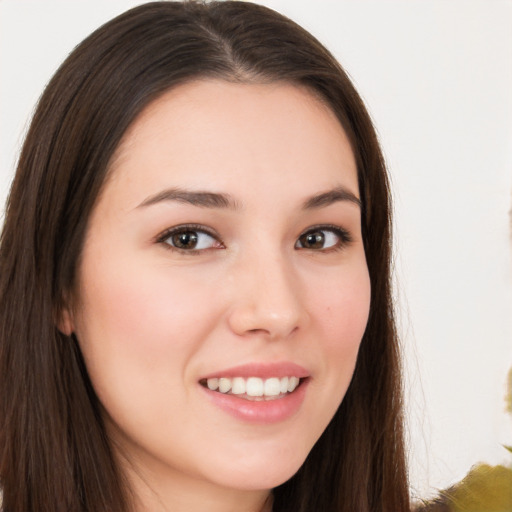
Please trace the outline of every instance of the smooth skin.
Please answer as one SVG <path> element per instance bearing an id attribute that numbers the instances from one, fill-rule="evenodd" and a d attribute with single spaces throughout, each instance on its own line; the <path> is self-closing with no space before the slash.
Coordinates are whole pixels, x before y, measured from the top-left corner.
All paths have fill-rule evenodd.
<path id="1" fill-rule="evenodd" d="M 147 107 L 128 130 L 111 163 L 110 173 L 90 219 L 72 305 L 62 314 L 61 331 L 76 334 L 95 390 L 102 405 L 108 432 L 137 498 L 137 510 L 156 512 L 256 512 L 268 507 L 271 489 L 289 479 L 298 469 L 340 405 L 350 382 L 369 313 L 370 284 L 361 234 L 361 217 L 356 165 L 349 142 L 334 113 L 308 91 L 288 84 L 239 84 L 209 80 L 185 84 L 166 93 Z M 200 382 L 203 376 L 239 365 L 293 362 L 307 369 L 309 375 L 305 397 L 299 409 L 281 422 L 255 423 L 232 416 L 211 401 Z"/>

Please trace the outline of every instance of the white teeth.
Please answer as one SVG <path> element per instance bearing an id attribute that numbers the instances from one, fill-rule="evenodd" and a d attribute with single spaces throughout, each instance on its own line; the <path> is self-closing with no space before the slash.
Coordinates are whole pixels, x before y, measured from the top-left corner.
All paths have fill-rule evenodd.
<path id="1" fill-rule="evenodd" d="M 230 391 L 232 386 L 231 383 L 231 379 L 225 378 L 220 378 L 219 381 L 219 391 L 222 393 L 226 393 Z"/>
<path id="2" fill-rule="evenodd" d="M 250 377 L 246 379 L 242 377 L 228 378 L 211 378 L 207 379 L 206 384 L 208 388 L 213 391 L 218 391 L 222 393 L 229 393 L 237 395 L 247 395 L 253 397 L 276 397 L 282 394 L 294 392 L 300 381 L 299 377 L 291 376 L 281 378 L 273 377 L 266 379 L 262 379 L 258 377 Z"/>
<path id="3" fill-rule="evenodd" d="M 231 390 L 233 394 L 245 394 L 246 392 L 246 384 L 245 379 L 244 379 L 240 377 L 237 377 L 233 379 L 232 384 L 232 390 Z"/>
<path id="4" fill-rule="evenodd" d="M 288 392 L 291 392 L 295 390 L 299 383 L 299 379 L 296 377 L 291 377 L 289 378 L 288 387 Z"/>
<path id="5" fill-rule="evenodd" d="M 219 385 L 218 379 L 216 378 L 212 378 L 207 380 L 207 385 L 210 390 L 217 390 Z"/>
<path id="6" fill-rule="evenodd" d="M 280 393 L 280 380 L 277 378 L 270 378 L 265 380 L 264 385 L 264 390 L 263 392 L 265 396 L 278 396 Z"/>
<path id="7" fill-rule="evenodd" d="M 249 396 L 263 396 L 264 392 L 264 388 L 263 381 L 261 378 L 252 377 L 247 379 L 246 388 L 246 394 Z"/>

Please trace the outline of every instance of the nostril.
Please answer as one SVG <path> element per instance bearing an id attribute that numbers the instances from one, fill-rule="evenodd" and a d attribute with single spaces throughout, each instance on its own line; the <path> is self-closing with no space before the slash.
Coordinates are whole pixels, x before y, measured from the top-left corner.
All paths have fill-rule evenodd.
<path id="1" fill-rule="evenodd" d="M 291 308 L 287 311 L 283 311 L 279 312 L 267 306 L 259 307 L 245 307 L 240 304 L 231 312 L 229 319 L 229 324 L 233 332 L 241 336 L 260 336 L 275 340 L 280 339 L 286 339 L 297 331 L 304 322 L 305 312 L 300 310 L 300 308 Z"/>

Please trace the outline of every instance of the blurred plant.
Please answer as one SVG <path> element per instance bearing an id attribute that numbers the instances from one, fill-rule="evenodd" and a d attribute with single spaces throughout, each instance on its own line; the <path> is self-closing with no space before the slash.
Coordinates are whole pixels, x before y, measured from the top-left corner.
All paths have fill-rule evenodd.
<path id="1" fill-rule="evenodd" d="M 457 484 L 439 493 L 439 497 L 423 504 L 416 508 L 416 512 L 512 512 L 512 462 L 507 466 L 503 465 L 493 466 L 485 464 L 479 464 L 473 467 L 463 480 Z M 512 367 L 507 377 L 506 411 L 512 415 Z M 512 445 L 503 447 L 512 453 Z"/>

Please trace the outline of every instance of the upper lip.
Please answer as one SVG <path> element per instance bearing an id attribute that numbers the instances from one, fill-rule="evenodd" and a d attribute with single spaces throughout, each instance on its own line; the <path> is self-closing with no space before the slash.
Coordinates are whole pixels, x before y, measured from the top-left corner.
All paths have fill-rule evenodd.
<path id="1" fill-rule="evenodd" d="M 274 377 L 280 378 L 294 376 L 300 378 L 307 378 L 310 374 L 305 368 L 295 363 L 289 362 L 265 363 L 257 363 L 255 362 L 236 366 L 216 371 L 202 377 L 200 380 L 224 377 L 228 378 L 241 377 L 245 378 L 252 377 L 258 377 L 264 379 Z"/>

